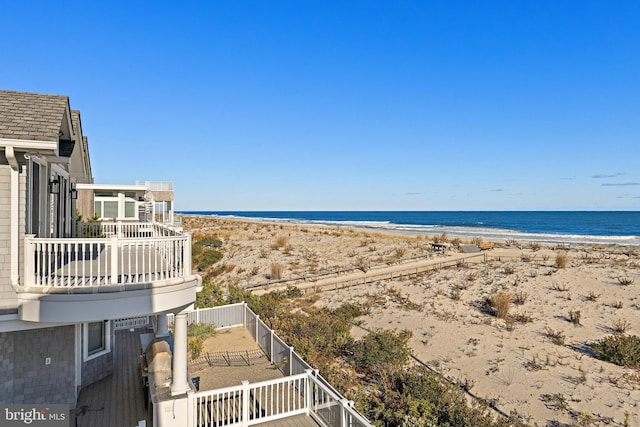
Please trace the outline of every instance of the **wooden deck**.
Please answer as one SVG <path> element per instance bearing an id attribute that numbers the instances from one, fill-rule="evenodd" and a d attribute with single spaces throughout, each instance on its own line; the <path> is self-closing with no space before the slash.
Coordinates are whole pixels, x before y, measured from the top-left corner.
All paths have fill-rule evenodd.
<path id="1" fill-rule="evenodd" d="M 113 374 L 81 390 L 75 414 L 76 418 L 71 425 L 78 427 L 130 427 L 137 426 L 139 420 L 147 420 L 147 426 L 151 426 L 151 419 L 145 408 L 143 391 L 141 385 L 141 375 L 139 365 L 140 343 L 139 334 L 144 329 L 136 329 L 132 332 L 125 330 L 115 332 L 114 365 L 114 370 Z"/>
<path id="2" fill-rule="evenodd" d="M 295 416 L 279 420 L 265 423 L 257 425 L 260 427 L 319 427 L 319 424 L 314 421 L 310 416 L 302 415 Z"/>
<path id="3" fill-rule="evenodd" d="M 148 427 L 152 426 L 151 416 L 145 409 L 138 358 L 140 353 L 140 334 L 146 332 L 146 329 L 135 329 L 133 333 L 128 330 L 115 331 L 114 361 L 114 370 L 113 374 L 81 390 L 78 405 L 75 411 L 75 420 L 72 415 L 71 425 L 75 427 L 134 427 L 138 425 L 138 421 L 145 420 Z M 298 415 L 288 418 L 259 424 L 260 427 L 316 427 L 320 426 L 310 416 Z M 241 368 L 245 373 L 234 372 L 234 377 L 245 379 L 251 371 L 256 375 L 255 366 Z M 229 374 L 239 367 L 228 367 Z"/>

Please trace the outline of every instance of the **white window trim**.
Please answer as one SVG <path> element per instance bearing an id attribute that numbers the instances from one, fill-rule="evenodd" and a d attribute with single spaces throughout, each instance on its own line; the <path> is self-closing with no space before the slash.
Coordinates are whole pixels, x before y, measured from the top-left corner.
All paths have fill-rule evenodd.
<path id="1" fill-rule="evenodd" d="M 93 354 L 89 355 L 88 348 L 88 323 L 83 323 L 83 343 L 82 347 L 83 355 L 83 361 L 88 361 L 101 356 L 105 355 L 111 351 L 111 322 L 107 320 L 103 321 L 105 327 L 104 330 L 105 331 L 104 338 L 105 342 L 104 349 Z M 94 321 L 89 323 L 95 323 Z"/>

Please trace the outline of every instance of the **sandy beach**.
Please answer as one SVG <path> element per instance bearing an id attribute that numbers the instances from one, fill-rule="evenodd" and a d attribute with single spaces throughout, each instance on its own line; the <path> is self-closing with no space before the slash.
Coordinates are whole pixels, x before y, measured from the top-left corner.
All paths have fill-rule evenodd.
<path id="1" fill-rule="evenodd" d="M 589 344 L 617 332 L 640 334 L 640 250 L 636 247 L 592 245 L 574 245 L 558 247 L 512 241 L 493 241 L 491 249 L 480 252 L 461 253 L 460 245 L 485 243 L 471 236 L 457 240 L 404 233 L 384 234 L 344 227 L 313 226 L 185 216 L 182 223 L 196 240 L 208 237 L 221 239 L 223 259 L 201 273 L 215 275 L 214 281 L 223 286 L 231 283 L 263 293 L 289 284 L 301 287 L 309 294 L 320 289 L 315 305 L 335 307 L 349 301 L 367 307 L 362 326 L 352 328 L 355 339 L 374 328 L 407 330 L 412 332 L 411 345 L 416 363 L 424 363 L 452 381 L 465 384 L 471 394 L 489 400 L 505 414 L 515 409 L 534 425 L 640 425 L 640 372 L 594 358 Z M 500 318 L 488 308 L 488 300 L 501 293 L 509 294 L 508 316 Z M 389 275 L 370 281 L 361 279 L 383 271 Z M 558 268 L 556 258 L 559 253 L 566 255 L 564 268 Z"/>

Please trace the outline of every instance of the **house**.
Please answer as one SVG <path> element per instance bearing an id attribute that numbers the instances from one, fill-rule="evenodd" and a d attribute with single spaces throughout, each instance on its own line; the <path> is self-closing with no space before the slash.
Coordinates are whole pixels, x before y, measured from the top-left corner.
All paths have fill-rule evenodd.
<path id="1" fill-rule="evenodd" d="M 175 316 L 170 392 L 177 397 L 193 388 L 187 376 L 186 311 L 194 301 L 202 280 L 191 271 L 191 236 L 169 225 L 154 221 L 154 212 L 164 219 L 172 220 L 173 196 L 166 185 L 139 184 L 132 189 L 94 184 L 87 137 L 83 135 L 80 111 L 72 110 L 67 96 L 0 90 L 0 404 L 63 404 L 75 407 L 80 390 L 110 374 L 113 368 L 114 319 L 151 316 L 158 336 L 167 335 L 167 313 Z M 87 232 L 87 226 L 77 221 L 76 212 L 80 203 L 90 212 L 116 221 L 104 221 Z M 150 202 L 152 215 L 139 219 Z"/>
<path id="2" fill-rule="evenodd" d="M 77 210 L 83 218 L 90 218 L 95 217 L 101 220 L 132 221 L 154 221 L 162 223 L 174 223 L 173 203 L 174 199 L 173 182 L 157 182 L 147 181 L 143 183 L 138 183 L 127 185 L 121 185 L 86 183 L 78 183 L 76 187 L 78 192 Z"/>
<path id="3" fill-rule="evenodd" d="M 70 109 L 69 97 L 0 90 L 0 404 L 61 404 L 75 409 L 81 391 L 111 380 L 116 362 L 113 355 L 124 348 L 116 339 L 142 325 L 146 332 L 137 336 L 145 356 L 128 358 L 142 374 L 133 385 L 126 381 L 110 382 L 143 393 L 139 382 L 146 377 L 145 391 L 154 425 L 161 427 L 267 424 L 285 419 L 310 425 L 370 427 L 370 423 L 353 408 L 353 404 L 338 393 L 254 314 L 245 303 L 198 311 L 192 309 L 202 279 L 191 270 L 191 236 L 173 225 L 173 185 L 165 182 L 148 182 L 129 185 L 94 184 L 87 137 L 83 135 L 80 112 Z M 187 360 L 187 322 L 246 328 L 274 365 L 283 371 L 284 378 L 250 384 L 244 377 L 239 386 L 200 391 L 189 376 Z M 103 220 L 94 224 L 79 221 L 77 210 L 87 219 L 96 215 Z M 86 415 L 81 405 L 73 414 L 77 425 L 79 415 Z M 168 339 L 170 322 L 173 330 L 172 339 Z M 111 408 L 121 410 L 118 400 Z"/>

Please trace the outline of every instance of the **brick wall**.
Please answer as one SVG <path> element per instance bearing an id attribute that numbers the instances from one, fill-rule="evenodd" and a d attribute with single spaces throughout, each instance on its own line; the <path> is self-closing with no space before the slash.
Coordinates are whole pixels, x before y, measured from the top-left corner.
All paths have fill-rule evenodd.
<path id="1" fill-rule="evenodd" d="M 0 359 L 0 403 L 36 403 L 67 404 L 74 407 L 76 403 L 75 390 L 75 369 L 74 365 L 75 355 L 74 335 L 75 325 L 2 333 L 0 335 L 0 348 L 2 352 Z M 45 361 L 47 357 L 51 357 L 51 363 L 46 366 Z"/>

